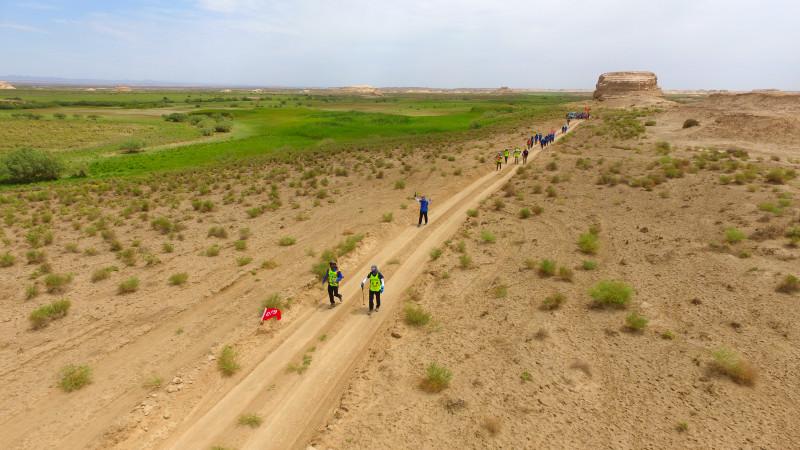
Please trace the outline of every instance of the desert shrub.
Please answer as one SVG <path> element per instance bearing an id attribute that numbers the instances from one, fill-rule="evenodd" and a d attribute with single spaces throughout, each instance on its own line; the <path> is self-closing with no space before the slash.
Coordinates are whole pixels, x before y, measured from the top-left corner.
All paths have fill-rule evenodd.
<path id="1" fill-rule="evenodd" d="M 214 237 L 222 239 L 229 237 L 225 228 L 220 226 L 214 226 L 209 229 L 207 236 L 210 237 Z"/>
<path id="2" fill-rule="evenodd" d="M 129 248 L 124 250 L 117 253 L 117 257 L 127 266 L 136 266 L 137 256 L 135 248 Z"/>
<path id="3" fill-rule="evenodd" d="M 730 377 L 735 383 L 746 385 L 753 385 L 756 378 L 756 371 L 750 364 L 734 352 L 728 349 L 722 348 L 712 352 L 713 361 L 711 365 L 711 369 L 718 373 Z"/>
<path id="4" fill-rule="evenodd" d="M 286 236 L 281 238 L 280 238 L 278 242 L 278 245 L 283 246 L 290 246 L 295 244 L 296 243 L 296 239 L 294 237 L 290 236 Z"/>
<path id="5" fill-rule="evenodd" d="M 50 273 L 44 278 L 44 282 L 46 287 L 47 292 L 52 294 L 61 293 L 65 290 L 67 285 L 72 281 L 72 275 L 68 274 L 60 274 Z"/>
<path id="6" fill-rule="evenodd" d="M 247 240 L 251 236 L 251 232 L 249 228 L 245 227 L 246 228 L 241 228 L 239 231 L 239 239 L 243 241 Z"/>
<path id="7" fill-rule="evenodd" d="M 229 122 L 219 122 L 214 125 L 214 131 L 216 132 L 220 132 L 224 133 L 229 132 L 232 128 L 232 124 Z"/>
<path id="8" fill-rule="evenodd" d="M 631 312 L 625 319 L 625 325 L 627 329 L 638 332 L 643 330 L 647 325 L 649 321 L 645 317 L 640 315 L 636 312 Z"/>
<path id="9" fill-rule="evenodd" d="M 577 243 L 580 251 L 586 254 L 596 254 L 599 247 L 599 237 L 596 233 L 588 232 L 580 235 Z"/>
<path id="10" fill-rule="evenodd" d="M 179 286 L 185 284 L 187 281 L 189 276 L 187 272 L 182 272 L 180 273 L 176 273 L 170 276 L 168 280 L 169 284 L 175 286 Z"/>
<path id="11" fill-rule="evenodd" d="M 507 297 L 508 293 L 508 286 L 504 284 L 500 284 L 495 286 L 492 290 L 493 296 L 496 298 L 503 298 Z"/>
<path id="12" fill-rule="evenodd" d="M 481 240 L 485 243 L 495 243 L 496 241 L 496 237 L 491 231 L 487 230 L 482 230 L 480 234 L 481 238 Z"/>
<path id="13" fill-rule="evenodd" d="M 538 268 L 538 272 L 541 277 L 548 277 L 553 276 L 556 272 L 556 262 L 552 260 L 548 259 L 544 259 L 539 262 Z"/>
<path id="14" fill-rule="evenodd" d="M 786 275 L 782 281 L 779 284 L 776 289 L 777 292 L 786 293 L 791 294 L 800 291 L 800 279 L 793 275 Z"/>
<path id="15" fill-rule="evenodd" d="M 135 292 L 137 291 L 139 286 L 139 282 L 138 278 L 134 277 L 130 277 L 122 282 L 118 287 L 118 293 L 122 295 Z"/>
<path id="16" fill-rule="evenodd" d="M 425 391 L 434 393 L 442 391 L 449 386 L 453 375 L 451 371 L 445 367 L 441 366 L 436 363 L 431 363 L 426 370 L 426 376 L 422 381 L 420 387 Z"/>
<path id="17" fill-rule="evenodd" d="M 597 262 L 590 260 L 584 260 L 582 263 L 582 269 L 588 271 L 595 270 L 597 267 Z"/>
<path id="18" fill-rule="evenodd" d="M 261 267 L 263 269 L 270 270 L 275 268 L 279 265 L 273 260 L 266 260 L 262 262 Z"/>
<path id="19" fill-rule="evenodd" d="M 214 210 L 214 204 L 211 200 L 207 200 L 194 199 L 192 202 L 192 206 L 194 210 L 199 212 L 204 213 L 210 212 Z"/>
<path id="20" fill-rule="evenodd" d="M 435 260 L 439 258 L 443 253 L 442 249 L 438 248 L 435 248 L 431 250 L 430 254 L 430 258 L 431 260 Z"/>
<path id="21" fill-rule="evenodd" d="M 7 250 L 4 254 L 0 255 L 0 267 L 8 267 L 12 266 L 15 262 L 16 258 L 10 253 Z"/>
<path id="22" fill-rule="evenodd" d="M 220 247 L 216 244 L 215 244 L 205 250 L 204 255 L 208 257 L 215 257 L 219 255 L 220 251 Z"/>
<path id="23" fill-rule="evenodd" d="M 60 374 L 59 386 L 66 392 L 71 392 L 79 389 L 91 383 L 92 379 L 90 366 L 86 365 L 67 365 L 61 369 Z"/>
<path id="24" fill-rule="evenodd" d="M 564 295 L 560 293 L 557 293 L 552 295 L 545 298 L 542 303 L 541 309 L 546 310 L 555 310 L 561 307 L 561 306 L 565 301 L 566 299 Z"/>
<path id="25" fill-rule="evenodd" d="M 465 254 L 463 254 L 459 256 L 459 267 L 463 269 L 468 269 L 472 267 L 472 259 L 469 255 Z"/>
<path id="26" fill-rule="evenodd" d="M 136 153 L 141 152 L 145 145 L 144 141 L 136 140 L 128 140 L 119 145 L 119 150 L 123 153 Z"/>
<path id="27" fill-rule="evenodd" d="M 250 264 L 254 258 L 247 256 L 243 257 L 241 257 L 236 259 L 237 265 L 241 267 Z"/>
<path id="28" fill-rule="evenodd" d="M 242 251 L 246 250 L 247 246 L 247 244 L 245 240 L 238 240 L 234 242 L 234 248 L 238 251 Z"/>
<path id="29" fill-rule="evenodd" d="M 168 234 L 175 230 L 175 226 L 170 220 L 165 217 L 159 217 L 155 219 L 151 222 L 152 228 L 162 234 Z"/>
<path id="30" fill-rule="evenodd" d="M 98 282 L 109 278 L 111 273 L 117 271 L 117 267 L 113 266 L 108 266 L 110 267 L 106 267 L 99 269 L 95 270 L 92 274 L 91 279 L 92 282 Z"/>
<path id="31" fill-rule="evenodd" d="M 288 306 L 287 302 L 282 299 L 279 294 L 273 293 L 261 302 L 261 311 L 265 308 L 283 309 Z"/>
<path id="32" fill-rule="evenodd" d="M 784 184 L 788 181 L 796 177 L 796 172 L 792 169 L 786 169 L 776 168 L 771 170 L 765 175 L 765 179 L 768 183 L 775 184 Z"/>
<path id="33" fill-rule="evenodd" d="M 44 305 L 32 311 L 29 318 L 33 329 L 39 329 L 45 327 L 50 322 L 66 316 L 71 304 L 70 300 L 59 300 L 46 305 Z"/>
<path id="34" fill-rule="evenodd" d="M 473 217 L 471 218 L 477 217 L 479 213 L 477 209 L 468 209 L 466 213 L 468 217 Z"/>
<path id="35" fill-rule="evenodd" d="M 725 241 L 731 244 L 734 244 L 740 242 L 746 238 L 746 235 L 740 230 L 736 228 L 729 228 L 725 230 Z"/>
<path id="36" fill-rule="evenodd" d="M 394 189 L 399 190 L 404 189 L 406 185 L 405 181 L 403 180 L 397 180 L 394 184 Z"/>
<path id="37" fill-rule="evenodd" d="M 602 307 L 604 306 L 625 307 L 633 294 L 633 289 L 628 285 L 622 282 L 610 280 L 599 281 L 588 293 L 593 299 L 593 305 Z"/>
<path id="38" fill-rule="evenodd" d="M 391 212 L 387 212 L 382 215 L 382 222 L 387 223 L 389 223 L 393 221 L 393 213 Z"/>
<path id="39" fill-rule="evenodd" d="M 573 272 L 571 269 L 561 266 L 563 267 L 559 267 L 558 272 L 558 277 L 563 281 L 572 282 L 573 278 Z"/>
<path id="40" fill-rule="evenodd" d="M 244 414 L 238 418 L 238 424 L 242 426 L 247 426 L 252 428 L 256 428 L 262 424 L 263 420 L 261 417 L 256 414 Z"/>
<path id="41" fill-rule="evenodd" d="M 225 345 L 222 349 L 218 358 L 217 361 L 218 368 L 224 376 L 230 376 L 237 372 L 240 368 L 237 358 L 238 356 L 233 347 L 229 345 Z"/>
<path id="42" fill-rule="evenodd" d="M 499 199 L 495 199 L 493 203 L 493 209 L 497 211 L 503 210 L 505 207 L 505 202 L 501 199 L 497 198 Z"/>
<path id="43" fill-rule="evenodd" d="M 404 318 L 405 322 L 409 325 L 418 327 L 426 325 L 430 321 L 431 317 L 430 313 L 427 312 L 420 306 L 408 304 L 404 308 Z"/>
<path id="44" fill-rule="evenodd" d="M 543 211 L 543 207 L 542 207 L 538 205 L 534 205 L 532 208 L 532 211 L 534 215 L 541 215 Z"/>
<path id="45" fill-rule="evenodd" d="M 34 298 L 39 295 L 39 292 L 38 285 L 34 283 L 34 284 L 30 285 L 26 287 L 26 292 L 25 296 L 26 300 L 30 300 Z"/>
<path id="46" fill-rule="evenodd" d="M 551 185 L 547 187 L 545 191 L 547 195 L 547 197 L 549 197 L 553 198 L 557 196 L 557 192 L 554 186 Z"/>
<path id="47" fill-rule="evenodd" d="M 8 179 L 13 182 L 22 183 L 27 183 L 54 180 L 59 178 L 65 167 L 56 156 L 46 151 L 30 149 L 18 149 L 7 153 L 0 160 L 0 173 L 5 173 Z"/>
<path id="48" fill-rule="evenodd" d="M 518 213 L 519 218 L 524 219 L 530 218 L 532 214 L 530 209 L 528 208 L 523 208 L 519 211 L 519 215 Z"/>
<path id="49" fill-rule="evenodd" d="M 545 166 L 546 170 L 550 171 L 554 171 L 558 170 L 558 167 L 556 162 L 555 161 L 551 161 Z"/>
<path id="50" fill-rule="evenodd" d="M 656 121 L 654 120 L 648 120 L 645 122 L 645 126 L 654 126 L 656 125 Z"/>
<path id="51" fill-rule="evenodd" d="M 701 125 L 700 124 L 698 120 L 690 118 L 685 120 L 682 127 L 685 129 L 697 126 Z"/>

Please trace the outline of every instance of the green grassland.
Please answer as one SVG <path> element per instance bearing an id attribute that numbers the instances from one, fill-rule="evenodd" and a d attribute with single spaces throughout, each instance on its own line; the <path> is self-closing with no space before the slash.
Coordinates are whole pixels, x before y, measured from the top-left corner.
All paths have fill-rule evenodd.
<path id="1" fill-rule="evenodd" d="M 43 90 L 18 90 L 0 100 L 0 153 L 22 147 L 55 151 L 67 166 L 82 166 L 89 177 L 131 176 L 166 170 L 178 170 L 227 163 L 255 157 L 290 159 L 317 152 L 333 152 L 355 148 L 366 149 L 455 142 L 513 128 L 540 119 L 563 116 L 570 102 L 582 100 L 584 96 L 565 94 L 458 95 L 453 94 L 397 95 L 378 97 L 278 93 L 264 94 L 187 91 L 162 91 L 121 93 L 47 89 Z M 132 139 L 143 142 L 143 151 L 131 154 L 120 152 L 120 145 Z M 215 121 L 225 121 L 231 128 L 224 132 L 213 132 Z M 180 121 L 168 121 L 161 117 L 174 113 L 183 114 Z"/>

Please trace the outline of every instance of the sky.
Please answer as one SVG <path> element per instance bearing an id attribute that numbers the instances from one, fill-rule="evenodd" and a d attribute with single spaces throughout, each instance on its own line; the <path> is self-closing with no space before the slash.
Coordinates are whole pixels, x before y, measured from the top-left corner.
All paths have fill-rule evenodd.
<path id="1" fill-rule="evenodd" d="M 382 86 L 557 88 L 592 88 L 601 72 L 647 69 L 656 73 L 664 89 L 765 89 L 800 90 L 800 0 L 390 0 L 75 0 L 0 0 L 0 76 L 12 75 L 111 80 L 146 80 L 194 84 L 308 87 L 349 86 L 359 84 Z"/>

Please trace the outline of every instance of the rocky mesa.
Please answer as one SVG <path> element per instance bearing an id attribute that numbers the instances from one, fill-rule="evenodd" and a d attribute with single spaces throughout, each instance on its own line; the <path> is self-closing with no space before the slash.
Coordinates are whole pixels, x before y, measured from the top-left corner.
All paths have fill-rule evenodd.
<path id="1" fill-rule="evenodd" d="M 632 96 L 640 96 L 663 97 L 663 94 L 657 83 L 657 77 L 655 73 L 644 71 L 626 71 L 624 72 L 612 72 L 601 74 L 596 85 L 596 89 L 593 95 L 595 99 L 602 100 L 613 98 Z"/>

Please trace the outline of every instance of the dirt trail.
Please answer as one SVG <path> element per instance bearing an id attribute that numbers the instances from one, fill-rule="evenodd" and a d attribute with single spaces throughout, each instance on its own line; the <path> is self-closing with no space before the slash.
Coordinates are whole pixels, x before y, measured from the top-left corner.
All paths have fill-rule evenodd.
<path id="1" fill-rule="evenodd" d="M 341 290 L 345 300 L 344 305 L 332 311 L 326 307 L 311 311 L 281 333 L 280 344 L 217 403 L 202 402 L 162 447 L 175 449 L 208 448 L 233 434 L 238 416 L 247 413 L 257 413 L 264 418 L 264 425 L 239 444 L 246 449 L 273 449 L 302 448 L 319 424 L 323 422 L 343 386 L 347 375 L 366 350 L 371 339 L 400 304 L 397 300 L 421 272 L 431 250 L 439 245 L 456 231 L 463 221 L 466 211 L 502 187 L 515 173 L 519 166 L 511 165 L 499 173 L 489 173 L 443 203 L 434 204 L 430 224 L 422 229 L 408 228 L 396 238 L 383 246 L 370 263 L 351 272 Z M 372 262 L 383 268 L 392 258 L 411 253 L 396 270 L 387 275 L 387 292 L 382 311 L 368 316 L 361 304 L 358 282 L 367 273 Z M 313 363 L 302 376 L 287 372 L 288 365 L 299 361 L 313 347 Z M 541 151 L 533 151 L 531 157 L 536 158 Z M 319 338 L 326 335 L 324 342 Z"/>

